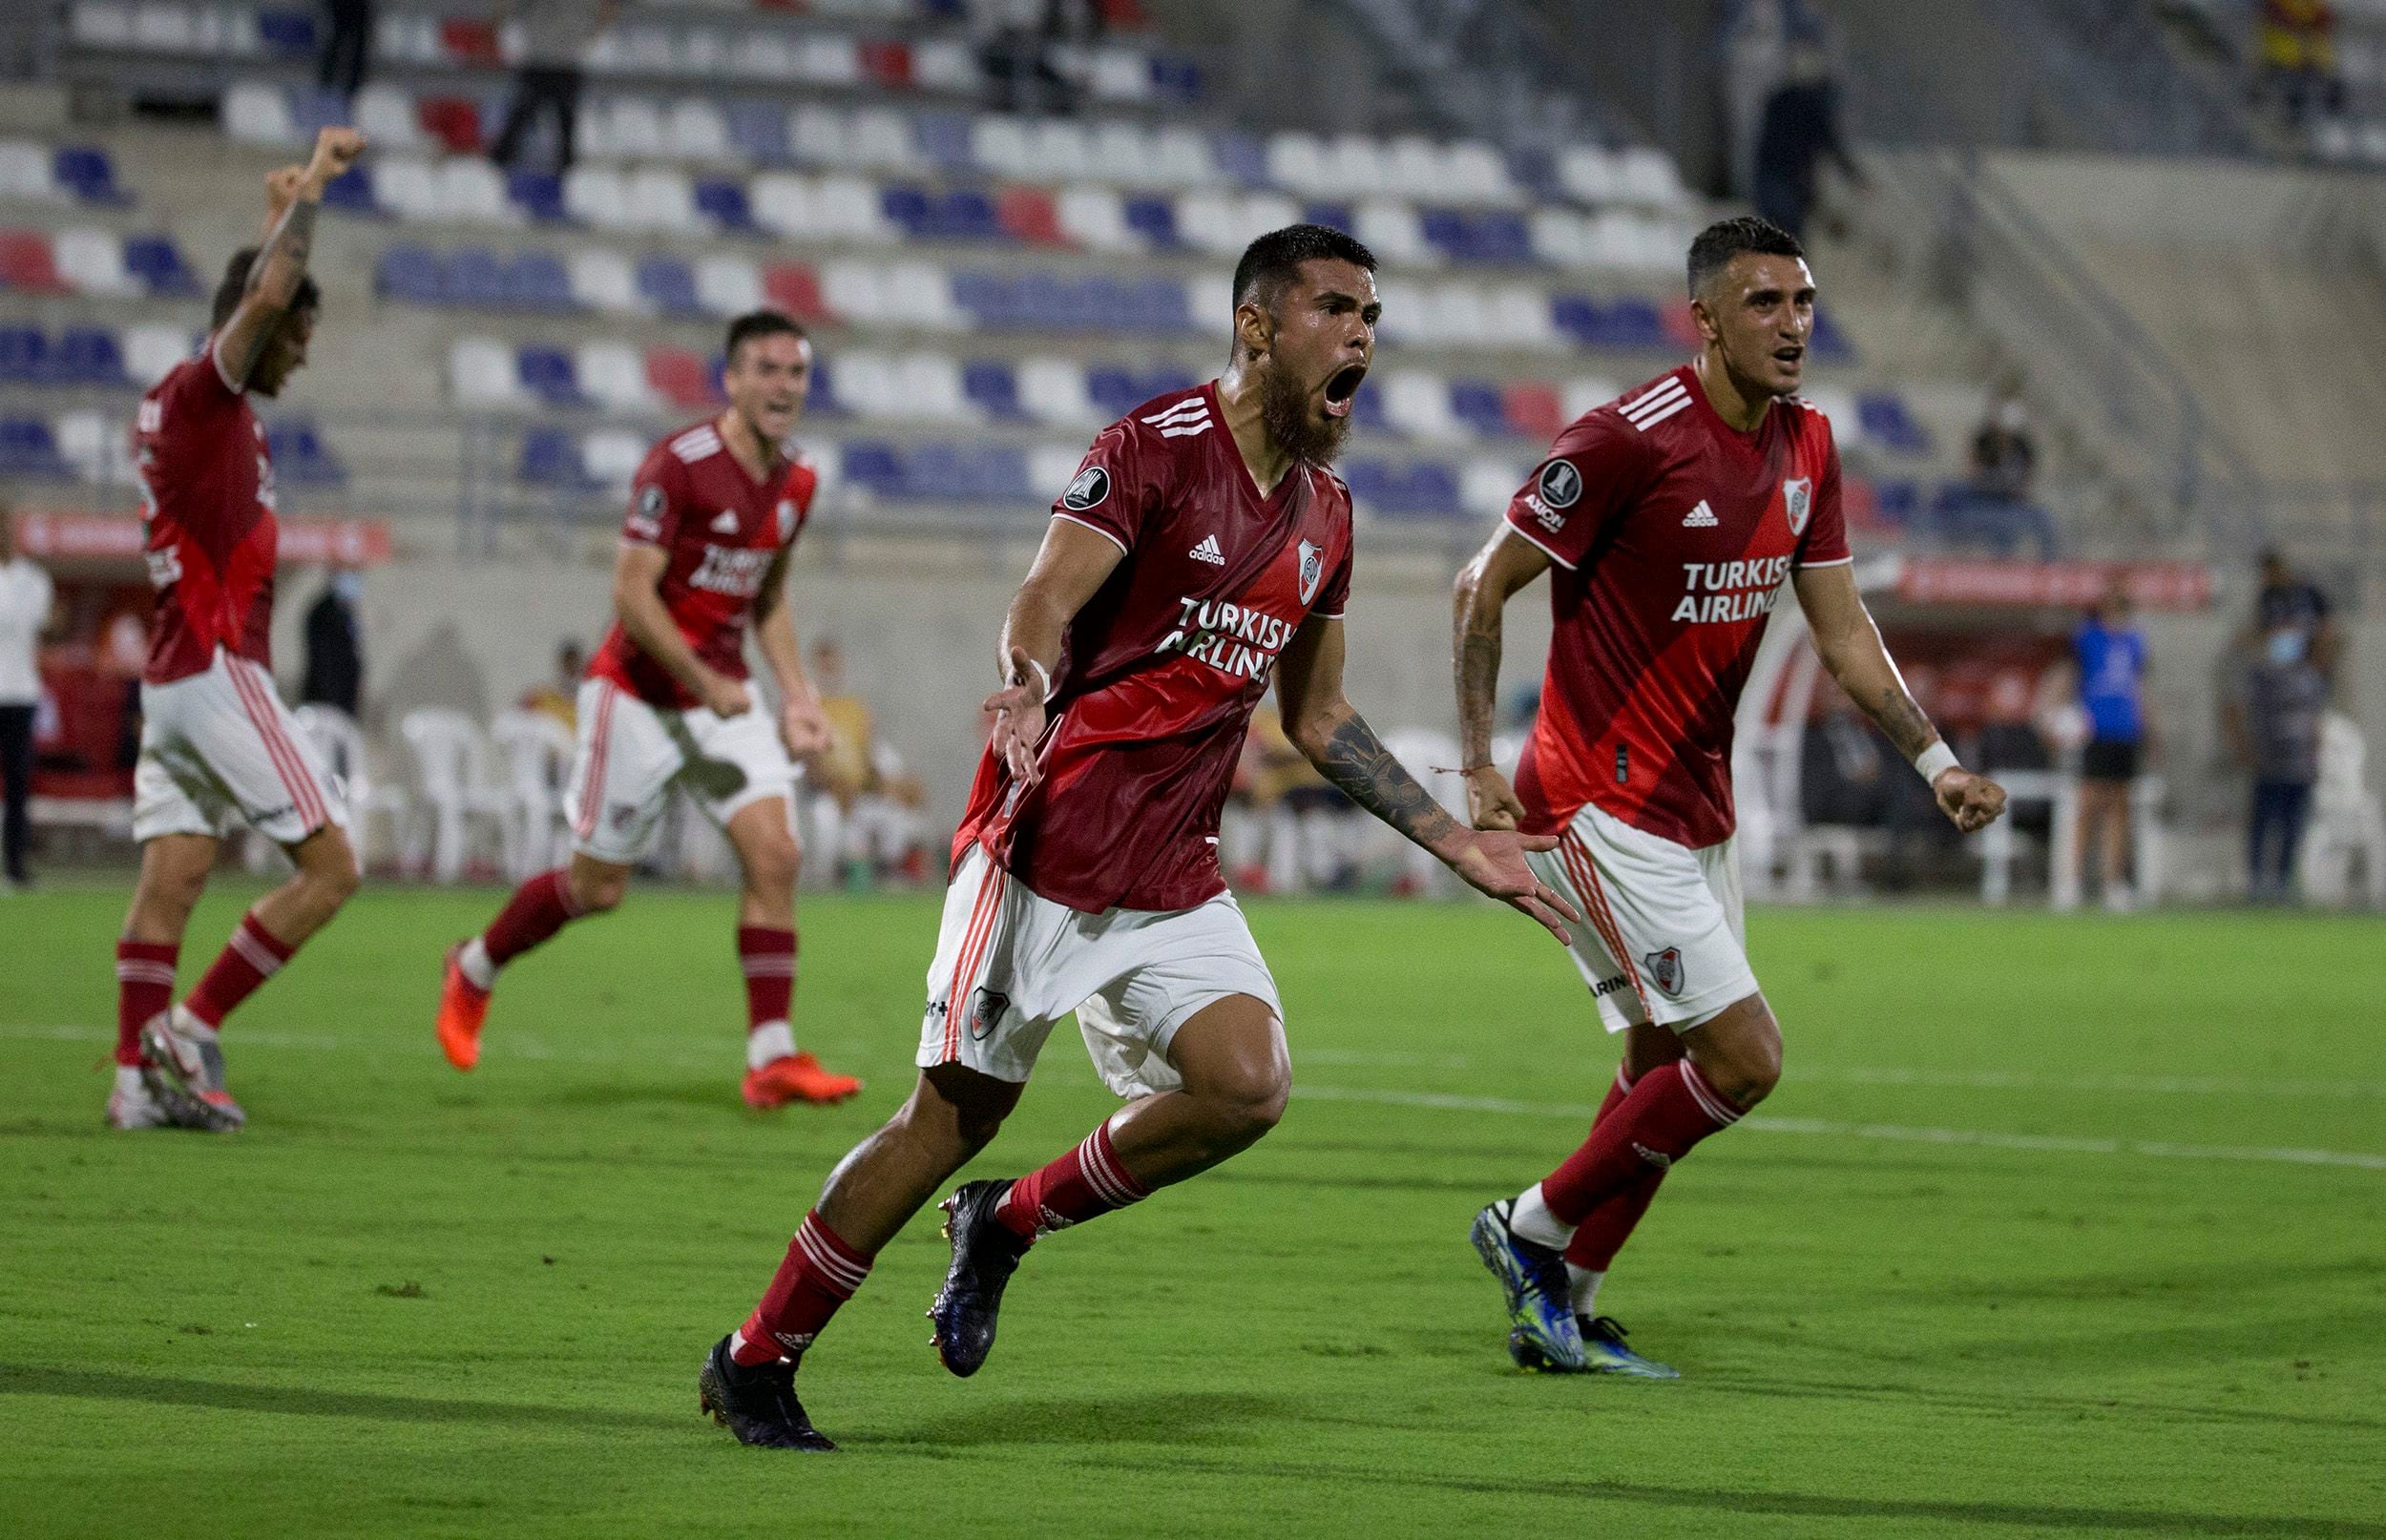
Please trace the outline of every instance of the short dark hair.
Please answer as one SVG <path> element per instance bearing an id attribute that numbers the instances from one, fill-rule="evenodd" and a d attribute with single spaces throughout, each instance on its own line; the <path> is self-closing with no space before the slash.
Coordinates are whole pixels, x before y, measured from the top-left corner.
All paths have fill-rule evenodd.
<path id="1" fill-rule="evenodd" d="M 1688 293 L 1695 299 L 1708 281 L 1735 257 L 1746 254 L 1802 258 L 1806 255 L 1798 239 L 1770 221 L 1756 216 L 1740 216 L 1714 222 L 1700 232 L 1689 247 L 1686 267 Z"/>
<path id="2" fill-rule="evenodd" d="M 1297 278 L 1301 265 L 1314 260 L 1347 260 L 1371 273 L 1379 266 L 1375 255 L 1356 239 L 1340 230 L 1321 224 L 1302 223 L 1287 226 L 1263 235 L 1249 244 L 1237 264 L 1232 282 L 1233 304 L 1238 308 L 1244 303 L 1256 302 L 1271 309 L 1282 287 Z"/>
<path id="3" fill-rule="evenodd" d="M 778 310 L 764 309 L 743 314 L 734 319 L 727 328 L 724 351 L 724 363 L 734 364 L 740 348 L 746 343 L 776 335 L 790 335 L 800 340 L 807 340 L 807 333 L 794 319 Z"/>
<path id="4" fill-rule="evenodd" d="M 227 263 L 221 280 L 213 299 L 211 312 L 211 330 L 221 328 L 229 320 L 248 292 L 252 271 L 261 248 L 248 247 L 236 252 Z M 320 309 L 321 291 L 311 275 L 303 275 L 289 308 L 294 311 Z"/>

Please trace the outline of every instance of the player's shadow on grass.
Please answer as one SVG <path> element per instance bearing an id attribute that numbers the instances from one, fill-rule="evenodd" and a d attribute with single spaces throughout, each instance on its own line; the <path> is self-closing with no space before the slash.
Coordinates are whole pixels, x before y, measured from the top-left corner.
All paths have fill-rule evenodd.
<path id="1" fill-rule="evenodd" d="M 630 1080 L 576 1083 L 556 1088 L 550 1098 L 555 1105 L 598 1110 L 612 1110 L 637 1106 L 684 1106 L 727 1115 L 749 1115 L 738 1097 L 736 1087 L 722 1075 L 683 1081 Z"/>
<path id="2" fill-rule="evenodd" d="M 0 1395 L 38 1395 L 223 1410 L 420 1423 L 481 1423 L 564 1427 L 607 1434 L 676 1431 L 694 1426 L 688 1416 L 529 1404 L 259 1385 L 163 1375 L 0 1364 Z"/>
<path id="3" fill-rule="evenodd" d="M 1006 1402 L 940 1416 L 870 1437 L 869 1444 L 925 1446 L 944 1449 L 1000 1445 L 1234 1444 L 1247 1427 L 1280 1426 L 1300 1416 L 1300 1404 L 1287 1398 L 1241 1392 L 1187 1392 L 1177 1394 L 1075 1397 Z"/>

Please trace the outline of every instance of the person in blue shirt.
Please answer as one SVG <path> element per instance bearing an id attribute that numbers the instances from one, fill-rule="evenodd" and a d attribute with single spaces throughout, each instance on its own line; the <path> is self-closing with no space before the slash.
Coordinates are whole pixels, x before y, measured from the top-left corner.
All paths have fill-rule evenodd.
<path id="1" fill-rule="evenodd" d="M 2103 901 L 2108 909 L 2127 909 L 2135 901 L 2128 875 L 2132 789 L 2151 737 L 2150 710 L 2144 689 L 2148 664 L 2145 634 L 2130 621 L 2126 593 L 2118 583 L 2081 625 L 2074 638 L 2074 658 L 2078 672 L 2080 703 L 2090 723 L 2090 736 L 2082 753 L 2079 846 L 2083 877 L 2090 848 L 2101 851 L 2100 875 Z"/>

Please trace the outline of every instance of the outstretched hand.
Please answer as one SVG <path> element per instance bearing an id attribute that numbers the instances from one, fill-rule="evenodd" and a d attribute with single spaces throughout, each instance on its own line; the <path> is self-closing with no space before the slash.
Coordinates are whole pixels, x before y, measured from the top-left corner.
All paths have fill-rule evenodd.
<path id="1" fill-rule="evenodd" d="M 1504 902 L 1542 924 L 1560 944 L 1571 945 L 1571 935 L 1560 921 L 1580 923 L 1582 917 L 1565 898 L 1542 883 L 1523 858 L 1525 853 L 1551 850 L 1559 843 L 1556 836 L 1527 835 L 1502 830 L 1463 831 L 1455 849 L 1442 858 L 1458 876 L 1481 892 Z"/>
<path id="2" fill-rule="evenodd" d="M 1955 766 L 1940 773 L 1932 785 L 1936 803 L 1963 834 L 1975 833 L 1999 818 L 2006 808 L 2007 791 L 1993 779 Z"/>
<path id="3" fill-rule="evenodd" d="M 1013 646 L 1007 666 L 1005 685 L 986 698 L 981 709 L 995 714 L 990 742 L 1020 792 L 1031 789 L 1041 778 L 1036 750 L 1046 725 L 1044 674 L 1022 647 Z"/>

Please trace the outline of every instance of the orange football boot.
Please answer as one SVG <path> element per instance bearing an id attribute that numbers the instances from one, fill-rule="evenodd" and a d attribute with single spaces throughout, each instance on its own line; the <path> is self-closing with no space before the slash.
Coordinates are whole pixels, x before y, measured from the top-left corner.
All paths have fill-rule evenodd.
<path id="1" fill-rule="evenodd" d="M 758 1109 L 771 1109 L 796 1101 L 822 1104 L 835 1104 L 858 1093 L 864 1086 L 858 1078 L 827 1072 L 809 1051 L 781 1057 L 746 1073 L 741 1089 L 744 1102 Z"/>
<path id="2" fill-rule="evenodd" d="M 476 1065 L 480 1051 L 480 1037 L 492 992 L 479 989 L 463 973 L 458 961 L 462 943 L 448 951 L 437 1018 L 437 1034 L 443 1053 L 457 1071 L 470 1071 Z"/>

